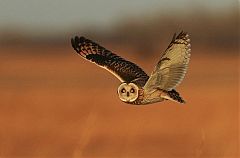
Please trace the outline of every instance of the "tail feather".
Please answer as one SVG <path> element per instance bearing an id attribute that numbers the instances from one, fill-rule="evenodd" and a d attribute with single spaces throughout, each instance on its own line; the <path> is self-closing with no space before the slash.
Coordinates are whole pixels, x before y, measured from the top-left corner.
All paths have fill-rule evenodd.
<path id="1" fill-rule="evenodd" d="M 176 102 L 184 104 L 185 102 L 181 97 L 179 93 L 175 90 L 174 89 L 170 91 L 167 91 L 166 94 L 168 94 L 162 97 L 168 100 L 176 101 Z"/>

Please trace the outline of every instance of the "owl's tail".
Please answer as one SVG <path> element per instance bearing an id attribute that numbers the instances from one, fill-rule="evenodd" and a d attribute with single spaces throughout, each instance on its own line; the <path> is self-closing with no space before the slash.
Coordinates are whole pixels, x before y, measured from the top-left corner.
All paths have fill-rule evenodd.
<path id="1" fill-rule="evenodd" d="M 163 97 L 165 99 L 177 102 L 182 104 L 186 103 L 185 102 L 181 97 L 179 93 L 175 90 L 174 89 L 170 91 L 167 91 L 165 94 L 165 95 L 160 96 Z"/>

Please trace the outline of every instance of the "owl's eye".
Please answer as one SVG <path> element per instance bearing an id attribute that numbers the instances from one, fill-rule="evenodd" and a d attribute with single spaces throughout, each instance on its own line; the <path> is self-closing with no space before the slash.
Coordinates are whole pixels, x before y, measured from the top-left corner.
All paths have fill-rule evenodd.
<path id="1" fill-rule="evenodd" d="M 125 93 L 127 91 L 123 88 L 121 91 L 121 93 Z"/>
<path id="2" fill-rule="evenodd" d="M 130 93 L 134 93 L 136 91 L 132 88 L 131 87 Z"/>

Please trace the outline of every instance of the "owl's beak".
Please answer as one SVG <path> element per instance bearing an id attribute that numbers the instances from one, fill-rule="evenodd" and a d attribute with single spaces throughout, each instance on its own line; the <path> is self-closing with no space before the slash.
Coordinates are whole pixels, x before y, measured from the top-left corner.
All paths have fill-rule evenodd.
<path id="1" fill-rule="evenodd" d="M 130 94 L 128 93 L 130 92 L 127 92 L 127 96 L 128 98 Z"/>

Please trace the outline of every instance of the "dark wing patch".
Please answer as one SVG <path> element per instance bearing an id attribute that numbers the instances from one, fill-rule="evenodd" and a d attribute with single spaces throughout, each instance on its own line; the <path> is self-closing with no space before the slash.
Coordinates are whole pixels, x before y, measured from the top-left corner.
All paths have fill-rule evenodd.
<path id="1" fill-rule="evenodd" d="M 76 52 L 84 58 L 96 64 L 101 67 L 106 69 L 116 76 L 117 78 L 123 82 L 134 82 L 140 86 L 144 86 L 149 77 L 142 69 L 135 64 L 131 62 L 124 59 L 108 50 L 94 42 L 90 40 L 83 37 L 79 37 L 75 36 L 77 37 L 71 39 L 72 46 Z"/>

